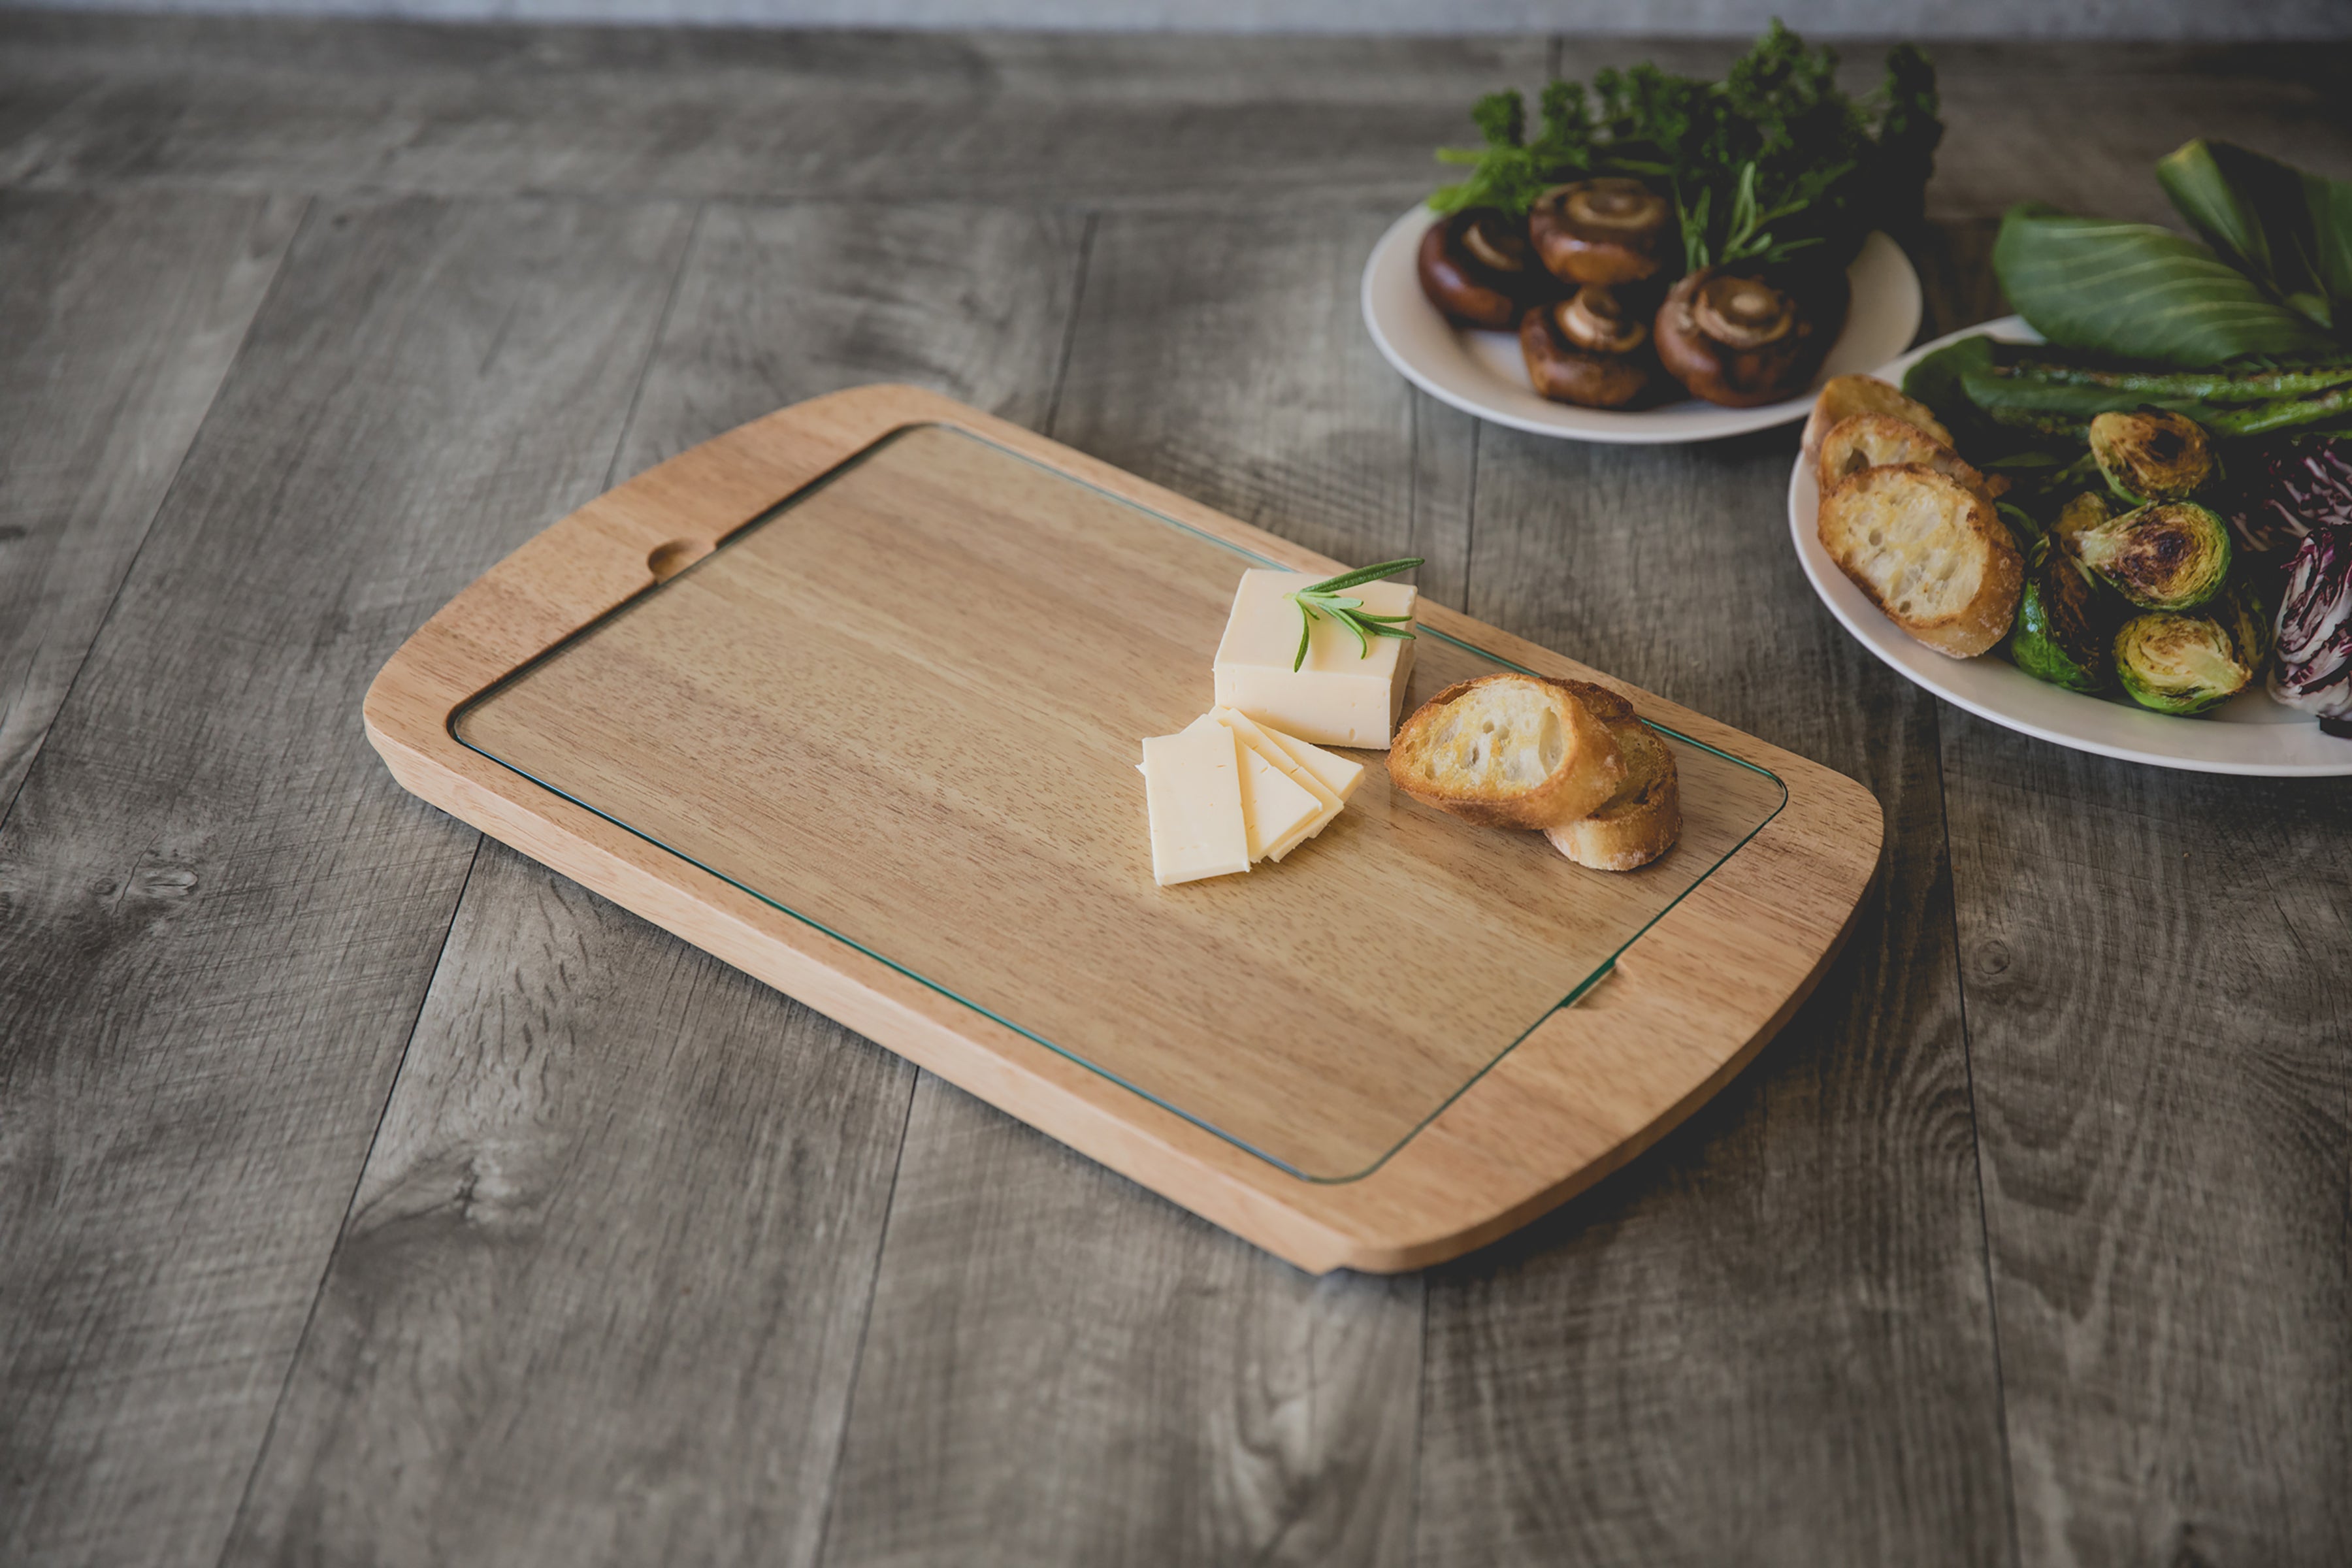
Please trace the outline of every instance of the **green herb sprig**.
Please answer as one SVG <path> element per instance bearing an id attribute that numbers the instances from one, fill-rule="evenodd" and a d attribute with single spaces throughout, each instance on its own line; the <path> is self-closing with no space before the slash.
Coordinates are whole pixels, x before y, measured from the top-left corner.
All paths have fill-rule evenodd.
<path id="1" fill-rule="evenodd" d="M 1533 130 L 1519 93 L 1489 93 L 1472 110 L 1484 145 L 1440 151 L 1440 161 L 1467 167 L 1465 178 L 1433 193 L 1429 205 L 1439 213 L 1488 205 L 1517 218 L 1552 184 L 1607 175 L 1638 177 L 1674 202 L 1687 269 L 1738 263 L 1769 267 L 1799 257 L 1810 264 L 1843 268 L 1870 229 L 1916 222 L 1941 128 L 1934 70 L 1915 46 L 1900 45 L 1887 56 L 1885 79 L 1876 93 L 1856 97 L 1837 87 L 1835 52 L 1811 48 L 1777 20 L 1720 81 L 1681 76 L 1648 64 L 1598 72 L 1590 85 L 1555 79 L 1544 90 Z"/>
<path id="2" fill-rule="evenodd" d="M 1384 637 L 1412 640 L 1415 635 L 1400 627 L 1411 616 L 1383 616 L 1365 614 L 1361 598 L 1344 596 L 1347 590 L 1422 565 L 1424 558 L 1403 558 L 1360 568 L 1312 584 L 1285 595 L 1301 610 L 1301 634 L 1294 663 L 1294 673 L 1301 668 L 1309 648 L 1313 624 L 1318 617 L 1328 617 L 1353 635 L 1360 645 L 1360 658 L 1369 657 L 1371 637 Z"/>

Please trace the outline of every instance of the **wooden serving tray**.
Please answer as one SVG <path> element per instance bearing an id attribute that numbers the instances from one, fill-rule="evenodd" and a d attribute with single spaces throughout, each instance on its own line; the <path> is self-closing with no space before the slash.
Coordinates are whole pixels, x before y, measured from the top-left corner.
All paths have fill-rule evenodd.
<path id="1" fill-rule="evenodd" d="M 429 621 L 377 677 L 364 706 L 369 735 L 404 786 L 1172 1199 L 1307 1268 L 1405 1269 L 1458 1254 L 1538 1215 L 1630 1158 L 1731 1077 L 1798 1005 L 1840 943 L 1876 864 L 1883 826 L 1875 800 L 1845 778 L 1617 682 L 1677 751 L 1687 820 L 1682 843 L 1655 865 L 1619 877 L 1572 867 L 1535 836 L 1475 830 L 1391 791 L 1378 754 L 1345 815 L 1276 867 L 1167 889 L 1152 886 L 1137 757 L 1141 735 L 1173 732 L 1210 706 L 1210 660 L 1239 571 L 1268 563 L 1324 574 L 1337 564 L 974 410 L 907 387 L 868 387 L 792 406 L 683 454 L 592 502 L 527 543 Z M 1424 601 L 1411 703 L 1463 677 L 1506 667 L 1606 680 L 1570 661 Z"/>

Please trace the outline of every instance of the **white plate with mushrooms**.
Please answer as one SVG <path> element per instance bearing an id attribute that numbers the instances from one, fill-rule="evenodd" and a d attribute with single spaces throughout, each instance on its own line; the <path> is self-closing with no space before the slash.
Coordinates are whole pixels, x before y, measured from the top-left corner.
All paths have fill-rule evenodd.
<path id="1" fill-rule="evenodd" d="M 1843 573 L 1818 540 L 1819 491 L 1811 467 L 1800 456 L 1788 491 L 1790 531 L 1800 561 L 1816 594 L 1837 619 L 1874 655 L 1915 683 L 1975 715 L 2009 729 L 2071 749 L 2146 764 L 2192 771 L 2254 776 L 2329 776 L 2352 774 L 2352 742 L 2327 734 L 2311 716 L 2275 701 L 2258 685 L 2195 718 L 2164 714 L 2138 707 L 2119 696 L 2083 695 L 2034 679 L 2010 662 L 1999 649 L 1972 658 L 1949 658 L 1914 639 L 1883 614 Z M 1913 363 L 1960 338 L 1982 334 L 2014 342 L 2042 341 L 2021 319 L 2013 316 L 1958 331 L 1895 359 L 1871 373 L 1897 385 Z"/>
<path id="2" fill-rule="evenodd" d="M 1543 435 L 1604 443 L 1667 444 L 1716 439 L 1802 419 L 1811 409 L 1811 393 L 1751 408 L 1725 406 L 1694 398 L 1633 410 L 1584 407 L 1547 399 L 1536 393 L 1517 332 L 1458 327 L 1428 300 L 1420 283 L 1417 255 L 1423 236 L 1439 216 L 1418 206 L 1397 220 L 1375 247 L 1363 272 L 1360 304 L 1372 338 L 1382 355 L 1409 381 L 1446 404 L 1504 426 Z M 1906 349 L 1918 329 L 1923 306 L 1918 277 L 1900 247 L 1884 233 L 1873 232 L 1849 268 L 1851 300 L 1843 325 L 1813 384 L 1832 375 L 1869 370 Z"/>

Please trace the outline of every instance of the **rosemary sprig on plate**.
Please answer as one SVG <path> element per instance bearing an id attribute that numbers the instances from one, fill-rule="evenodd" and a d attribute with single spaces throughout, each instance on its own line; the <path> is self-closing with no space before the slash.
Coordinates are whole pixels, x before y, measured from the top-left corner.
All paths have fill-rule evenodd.
<path id="1" fill-rule="evenodd" d="M 1412 619 L 1409 616 L 1365 615 L 1361 598 L 1345 596 L 1345 591 L 1423 564 L 1423 558 L 1403 558 L 1357 569 L 1312 584 L 1286 595 L 1302 610 L 1301 634 L 1293 670 L 1299 670 L 1309 649 L 1313 622 L 1319 616 L 1332 619 L 1354 636 L 1360 646 L 1360 658 L 1369 657 L 1371 637 L 1386 637 L 1412 640 L 1415 635 L 1398 625 Z"/>

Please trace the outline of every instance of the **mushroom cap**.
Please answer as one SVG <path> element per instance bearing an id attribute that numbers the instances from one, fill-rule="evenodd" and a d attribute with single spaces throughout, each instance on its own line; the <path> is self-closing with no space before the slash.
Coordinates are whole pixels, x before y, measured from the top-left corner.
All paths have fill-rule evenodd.
<path id="1" fill-rule="evenodd" d="M 1843 323 L 1850 292 L 1843 271 L 1774 279 L 1754 272 L 1706 268 L 1677 280 L 1657 312 L 1653 332 L 1664 368 L 1696 396 L 1727 406 L 1753 407 L 1793 396 L 1809 385 Z"/>
<path id="2" fill-rule="evenodd" d="M 1520 343 L 1531 383 L 1539 395 L 1550 400 L 1599 408 L 1621 408 L 1651 394 L 1660 381 L 1655 358 L 1646 344 L 1639 342 L 1629 353 L 1599 353 L 1578 347 L 1561 330 L 1559 319 L 1574 302 L 1557 305 L 1530 307 L 1520 321 Z"/>
<path id="3" fill-rule="evenodd" d="M 1508 219 L 1493 208 L 1470 208 L 1439 220 L 1424 232 L 1417 254 L 1417 270 L 1423 295 L 1447 317 L 1464 324 L 1495 330 L 1510 329 L 1528 297 L 1547 285 L 1539 268 L 1528 264 L 1524 243 Z M 1515 272 L 1488 258 L 1512 259 L 1515 249 L 1519 266 Z"/>
<path id="4" fill-rule="evenodd" d="M 1633 179 L 1605 177 L 1552 187 L 1538 199 L 1529 214 L 1528 232 L 1546 268 L 1557 276 L 1577 283 L 1619 284 L 1654 276 L 1662 265 L 1661 253 L 1674 227 L 1673 212 L 1665 199 Z"/>

